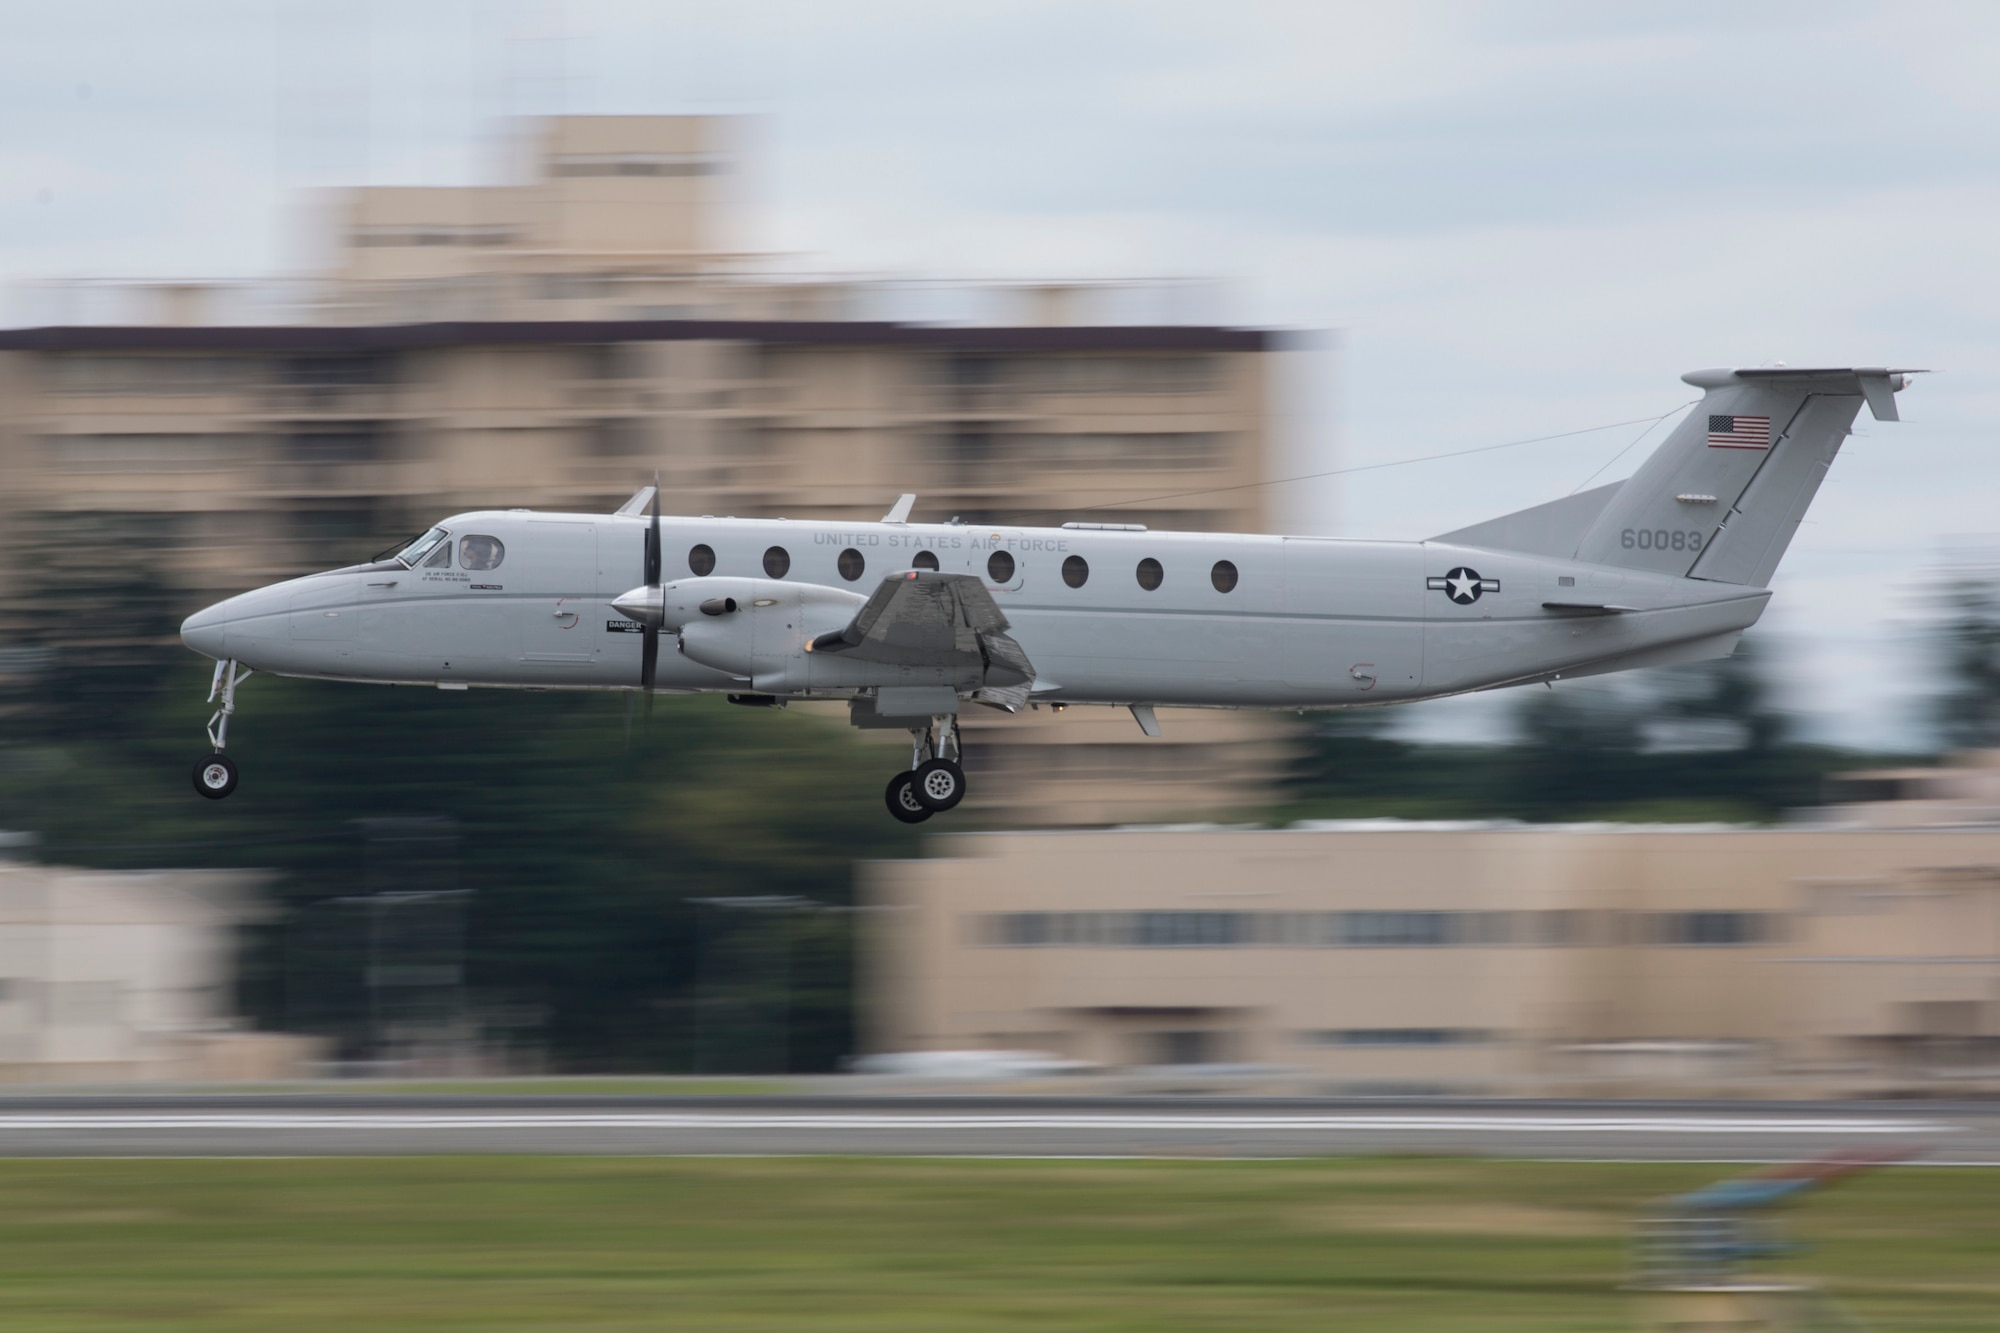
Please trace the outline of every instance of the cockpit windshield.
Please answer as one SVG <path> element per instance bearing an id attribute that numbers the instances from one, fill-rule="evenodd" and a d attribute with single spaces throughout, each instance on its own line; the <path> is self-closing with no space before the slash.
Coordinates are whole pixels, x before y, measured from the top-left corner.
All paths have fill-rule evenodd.
<path id="1" fill-rule="evenodd" d="M 395 554 L 394 558 L 401 560 L 408 566 L 414 567 L 449 535 L 446 529 L 438 527 L 430 530 L 414 540 Z"/>

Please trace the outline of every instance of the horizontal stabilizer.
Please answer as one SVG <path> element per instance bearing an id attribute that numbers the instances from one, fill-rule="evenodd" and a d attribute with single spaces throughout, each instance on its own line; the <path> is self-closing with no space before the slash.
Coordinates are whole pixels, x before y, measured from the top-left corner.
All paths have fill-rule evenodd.
<path id="1" fill-rule="evenodd" d="M 1877 421 L 1900 421 L 1894 394 L 1910 385 L 1910 377 L 1930 372 L 1922 369 L 1875 367 L 1804 367 L 1766 366 L 1726 370 L 1712 370 L 1692 372 L 1682 377 L 1686 382 L 1705 388 L 1719 387 L 1732 379 L 1750 382 L 1785 383 L 1817 382 L 1822 391 L 1853 393 L 1858 389 Z"/>

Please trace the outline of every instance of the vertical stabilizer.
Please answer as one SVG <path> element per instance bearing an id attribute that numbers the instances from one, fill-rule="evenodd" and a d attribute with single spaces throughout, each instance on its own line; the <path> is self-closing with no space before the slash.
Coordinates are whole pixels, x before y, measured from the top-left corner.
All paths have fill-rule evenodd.
<path id="1" fill-rule="evenodd" d="M 1612 498 L 1578 545 L 1577 558 L 1587 562 L 1748 586 L 1766 586 L 1865 400 L 1881 420 L 1896 420 L 1894 393 L 1904 387 L 1911 372 L 1874 368 L 1764 368 L 1700 370 L 1682 377 L 1707 392 L 1695 409 Z"/>

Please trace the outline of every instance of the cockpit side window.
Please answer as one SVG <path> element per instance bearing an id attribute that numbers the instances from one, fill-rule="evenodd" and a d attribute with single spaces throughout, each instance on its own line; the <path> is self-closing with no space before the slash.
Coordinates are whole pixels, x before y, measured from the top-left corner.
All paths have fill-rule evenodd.
<path id="1" fill-rule="evenodd" d="M 498 538 L 486 535 L 474 535 L 461 537 L 458 547 L 460 568 L 468 571 L 490 570 L 498 567 L 504 558 L 504 545 Z"/>
<path id="2" fill-rule="evenodd" d="M 424 568 L 449 568 L 451 561 L 451 552 L 452 548 L 450 542 L 440 543 L 437 550 L 427 559 L 423 563 Z"/>
<path id="3" fill-rule="evenodd" d="M 446 529 L 439 527 L 430 530 L 410 543 L 399 552 L 396 557 L 410 567 L 414 567 L 424 560 L 438 544 L 445 541 L 449 535 Z"/>

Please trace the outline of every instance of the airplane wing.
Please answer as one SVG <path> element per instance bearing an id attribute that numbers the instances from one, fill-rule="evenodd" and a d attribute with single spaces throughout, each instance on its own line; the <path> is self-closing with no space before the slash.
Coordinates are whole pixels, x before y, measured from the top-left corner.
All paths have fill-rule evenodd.
<path id="1" fill-rule="evenodd" d="M 1009 623 L 977 576 L 914 569 L 887 577 L 844 629 L 819 636 L 809 644 L 809 652 L 842 654 L 863 661 L 912 666 L 961 668 L 976 672 L 983 683 L 973 698 L 1014 711 L 1026 702 L 1036 674 L 1023 649 L 1007 632 Z"/>

